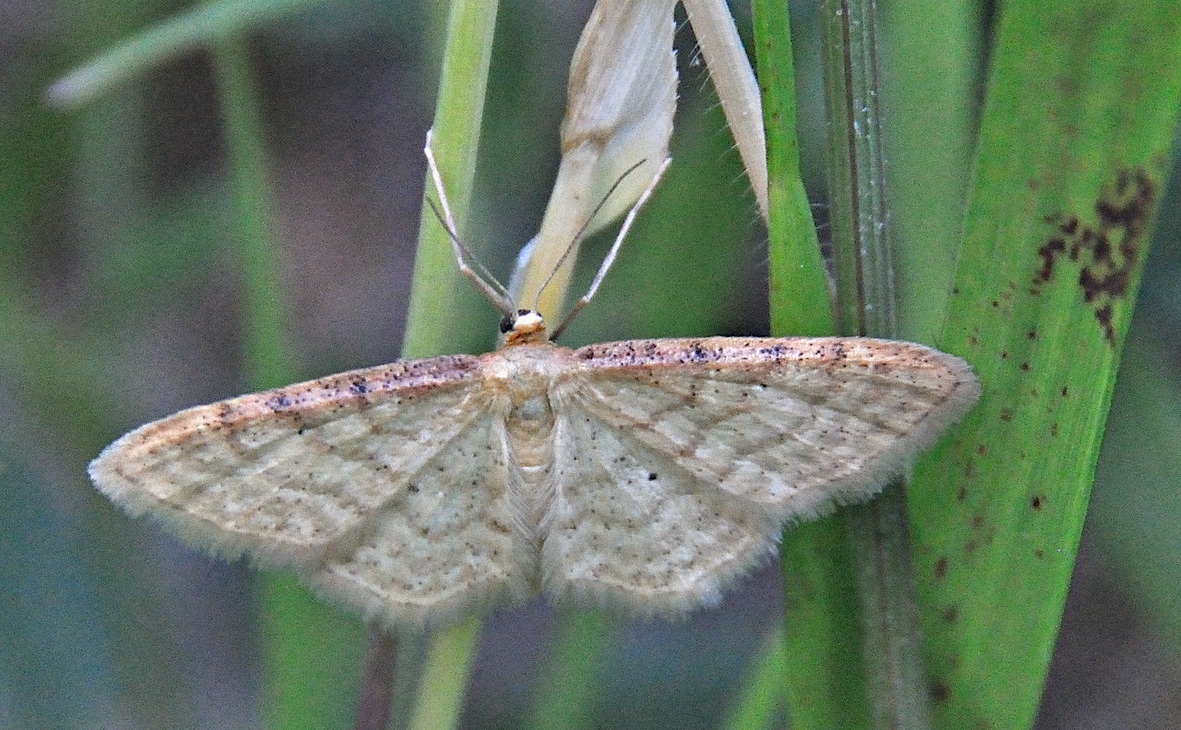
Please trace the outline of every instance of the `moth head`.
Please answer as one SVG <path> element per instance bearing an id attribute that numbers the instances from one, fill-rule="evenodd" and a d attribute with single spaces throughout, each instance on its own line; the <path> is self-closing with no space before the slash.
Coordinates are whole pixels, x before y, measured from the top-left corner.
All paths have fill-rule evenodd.
<path id="1" fill-rule="evenodd" d="M 544 319 L 538 312 L 524 309 L 520 309 L 505 315 L 500 324 L 500 331 L 504 336 L 504 346 L 516 345 L 529 343 L 534 344 L 544 342 L 548 340 Z"/>

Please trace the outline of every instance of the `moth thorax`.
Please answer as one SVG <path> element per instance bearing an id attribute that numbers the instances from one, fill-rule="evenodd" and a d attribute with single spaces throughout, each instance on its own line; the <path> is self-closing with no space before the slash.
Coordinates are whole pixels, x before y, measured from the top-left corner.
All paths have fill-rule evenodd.
<path id="1" fill-rule="evenodd" d="M 553 422 L 553 415 L 548 397 L 543 394 L 535 394 L 515 403 L 512 413 L 513 420 L 518 420 L 528 428 L 547 427 Z"/>
<path id="2" fill-rule="evenodd" d="M 522 399 L 514 399 L 513 407 L 506 421 L 506 425 L 509 437 L 514 446 L 514 455 L 519 465 L 527 472 L 533 469 L 540 468 L 552 461 L 554 417 L 549 399 L 546 394 L 534 394 Z"/>

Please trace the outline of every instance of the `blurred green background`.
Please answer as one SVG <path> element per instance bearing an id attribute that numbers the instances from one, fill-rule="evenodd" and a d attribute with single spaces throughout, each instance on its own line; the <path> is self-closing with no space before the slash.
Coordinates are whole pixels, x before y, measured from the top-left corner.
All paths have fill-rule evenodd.
<path id="1" fill-rule="evenodd" d="M 260 724 L 258 638 L 251 570 L 194 554 L 145 522 L 128 520 L 91 489 L 84 466 L 108 441 L 143 421 L 243 391 L 240 279 L 232 245 L 220 112 L 207 55 L 194 51 L 74 111 L 58 110 L 45 102 L 47 86 L 79 62 L 188 6 L 150 0 L 52 5 L 26 0 L 8 0 L 0 16 L 0 518 L 0 727 L 244 728 Z M 421 148 L 432 111 L 444 17 L 436 3 L 352 0 L 308 6 L 250 34 L 251 61 L 262 95 L 291 350 L 301 378 L 390 361 L 398 357 L 425 169 Z M 1038 726 L 1046 728 L 1181 727 L 1181 263 L 1177 184 L 1169 184 L 1110 421 L 1088 523 Z M 679 28 L 681 80 L 673 169 L 641 220 L 599 298 L 571 331 L 565 344 L 643 336 L 757 333 L 766 329 L 764 233 L 688 27 Z M 518 246 L 535 232 L 555 172 L 567 63 L 591 3 L 504 1 L 501 5 L 476 190 L 468 216 L 471 244 L 495 273 L 506 272 Z M 612 629 L 594 709 L 599 727 L 715 727 L 782 607 L 778 572 L 766 568 L 721 606 L 678 623 L 619 623 Z M 914 113 L 930 106 L 929 69 L 939 52 L 891 45 L 891 30 L 916 21 L 903 4 L 887 11 L 883 45 L 897 232 L 958 229 L 971 142 L 939 148 L 928 143 L 929 126 L 948 119 Z M 515 727 L 525 713 L 557 623 L 551 608 L 535 605 L 494 614 L 485 627 L 462 719 L 466 727 Z M 807 7 L 795 11 L 804 168 L 815 200 L 822 203 L 822 129 L 816 38 Z M 953 48 L 982 79 L 989 17 L 980 11 L 980 42 Z M 979 95 L 941 103 L 970 124 L 978 114 Z M 322 667 L 349 696 L 359 669 L 358 665 Z M 471 333 L 473 350 L 492 346 L 496 316 L 488 310 L 485 329 Z M 931 221 L 921 212 L 935 199 L 945 214 Z M 604 241 L 584 256 L 593 267 Z"/>

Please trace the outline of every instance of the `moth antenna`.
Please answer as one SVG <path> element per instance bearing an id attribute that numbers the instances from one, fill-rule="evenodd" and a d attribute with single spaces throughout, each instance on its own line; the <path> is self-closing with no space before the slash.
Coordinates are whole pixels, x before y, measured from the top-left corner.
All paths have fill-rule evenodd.
<path id="1" fill-rule="evenodd" d="M 443 214 L 433 200 L 428 197 L 424 200 L 452 241 L 453 246 L 459 246 L 466 257 L 472 261 L 474 267 L 478 269 L 477 275 L 482 279 L 500 295 L 508 298 L 507 290 L 500 283 L 482 264 L 447 224 Z M 464 267 L 461 261 L 460 266 L 462 272 Z M 481 281 L 476 283 L 485 283 Z"/>
<path id="2" fill-rule="evenodd" d="M 671 162 L 671 157 L 664 160 L 649 184 L 629 211 L 613 243 L 586 293 L 576 301 L 560 324 L 553 331 L 551 338 L 555 340 L 571 322 L 575 317 L 591 300 L 614 262 L 623 240 L 633 223 L 638 212 L 650 197 Z M 641 162 L 628 171 L 635 170 Z M 616 182 L 616 186 L 622 181 L 622 177 Z"/>
<path id="3" fill-rule="evenodd" d="M 566 261 L 573 252 L 593 220 L 626 177 L 645 163 L 647 157 L 634 164 L 622 173 L 613 183 L 572 238 L 569 244 L 538 290 L 538 293 L 533 304 L 533 311 L 537 310 L 541 294 L 548 286 Z"/>
<path id="4" fill-rule="evenodd" d="M 458 235 L 455 221 L 448 203 L 441 175 L 432 148 L 432 130 L 428 130 L 424 152 L 442 212 L 429 197 L 425 197 L 426 202 L 447 233 L 461 274 L 474 283 L 483 295 L 507 318 L 515 317 L 516 309 L 512 300 L 504 286 L 482 265 L 471 251 L 463 244 Z"/>

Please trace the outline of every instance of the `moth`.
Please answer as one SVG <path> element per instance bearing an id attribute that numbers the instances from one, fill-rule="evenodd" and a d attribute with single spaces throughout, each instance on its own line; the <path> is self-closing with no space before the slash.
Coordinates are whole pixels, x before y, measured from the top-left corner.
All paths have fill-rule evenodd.
<path id="1" fill-rule="evenodd" d="M 824 514 L 838 505 L 868 499 L 965 413 L 978 398 L 978 381 L 965 361 L 921 345 L 865 338 L 702 338 L 631 340 L 570 349 L 554 344 L 537 312 L 516 309 L 505 292 L 473 273 L 458 238 L 428 143 L 428 158 L 459 266 L 505 315 L 503 347 L 487 355 L 449 355 L 362 369 L 196 407 L 137 428 L 108 446 L 89 466 L 96 487 L 132 516 L 149 515 L 185 541 L 228 559 L 248 555 L 260 566 L 290 569 L 317 593 L 393 628 L 438 625 L 475 610 L 521 602 L 539 593 L 564 604 L 623 608 L 642 616 L 670 616 L 716 602 L 732 584 L 773 553 L 783 525 Z M 571 312 L 591 300 L 636 212 L 656 185 L 655 179 L 631 210 L 592 287 Z"/>

